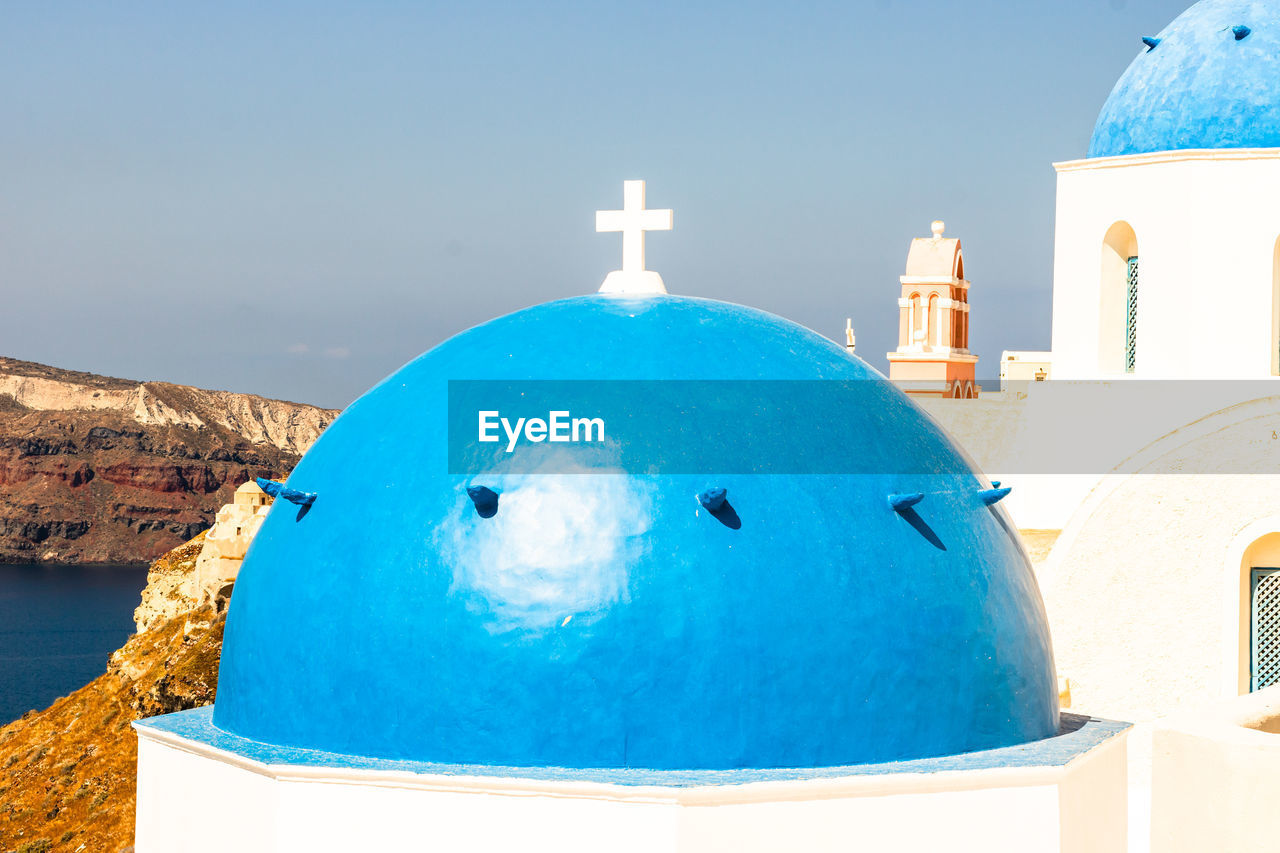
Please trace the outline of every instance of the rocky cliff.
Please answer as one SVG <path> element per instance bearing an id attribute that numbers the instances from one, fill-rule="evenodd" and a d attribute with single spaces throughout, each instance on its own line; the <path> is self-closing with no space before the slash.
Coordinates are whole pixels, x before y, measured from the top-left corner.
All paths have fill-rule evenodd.
<path id="1" fill-rule="evenodd" d="M 121 380 L 0 357 L 0 561 L 136 562 L 156 557 L 208 528 L 218 507 L 229 501 L 236 486 L 255 476 L 278 477 L 289 470 L 338 412 L 253 396 L 162 383 Z"/>
<path id="2" fill-rule="evenodd" d="M 214 700 L 225 610 L 212 607 L 184 612 L 177 602 L 172 614 L 136 636 L 113 655 L 106 674 L 42 711 L 33 711 L 0 730 L 0 851 L 22 853 L 117 853 L 132 847 L 134 830 L 137 741 L 129 723 L 137 719 L 208 704 Z M 192 542 L 165 555 L 154 563 L 148 588 L 153 598 L 170 599 L 169 581 L 191 574 L 200 551 L 200 542 Z"/>

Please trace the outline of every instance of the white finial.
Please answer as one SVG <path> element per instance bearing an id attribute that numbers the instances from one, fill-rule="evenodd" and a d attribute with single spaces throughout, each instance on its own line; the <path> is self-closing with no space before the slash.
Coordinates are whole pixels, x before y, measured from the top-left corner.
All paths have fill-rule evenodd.
<path id="1" fill-rule="evenodd" d="M 850 352 L 854 352 L 856 349 L 856 340 L 852 324 L 851 318 L 847 318 L 846 327 L 846 347 Z"/>
<path id="2" fill-rule="evenodd" d="M 602 293 L 650 294 L 667 292 L 660 274 L 645 269 L 645 231 L 673 230 L 673 210 L 645 210 L 645 182 L 641 180 L 624 181 L 624 204 L 622 210 L 596 212 L 596 232 L 623 232 L 623 269 L 609 273 L 600 289 Z"/>
<path id="3" fill-rule="evenodd" d="M 941 220 L 937 220 L 932 223 L 931 229 L 934 239 L 941 239 L 945 231 L 945 222 Z"/>

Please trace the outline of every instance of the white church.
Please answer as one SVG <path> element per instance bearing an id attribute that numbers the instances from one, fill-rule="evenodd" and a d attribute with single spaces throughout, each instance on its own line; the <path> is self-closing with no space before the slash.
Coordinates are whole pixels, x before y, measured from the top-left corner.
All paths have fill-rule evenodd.
<path id="1" fill-rule="evenodd" d="M 912 307 L 920 287 L 910 268 L 925 244 L 944 245 L 955 258 L 954 288 L 967 290 L 958 240 L 917 239 L 903 284 L 901 346 L 890 357 L 891 374 L 972 452 L 983 469 L 1015 487 L 1010 509 L 1021 530 L 1061 531 L 1039 573 L 1053 625 L 1060 674 L 1070 681 L 1072 697 L 1092 709 L 1137 720 L 1270 684 L 1275 676 L 1264 670 L 1280 653 L 1280 624 L 1270 624 L 1272 586 L 1264 576 L 1280 564 L 1280 481 L 1259 474 L 1280 475 L 1280 394 L 1280 242 L 1280 4 L 1207 1 L 1194 6 L 1144 46 L 1102 109 L 1087 158 L 1054 164 L 1058 175 L 1051 352 L 1005 354 L 1004 390 L 973 400 L 968 392 L 920 388 L 902 368 L 928 358 L 968 368 L 969 350 L 931 346 L 933 313 Z M 1107 640 L 1121 643 L 1128 655 L 1116 655 Z"/>
<path id="2" fill-rule="evenodd" d="M 979 390 L 969 339 L 970 285 L 960 242 L 939 222 L 912 246 L 899 293 L 899 340 L 887 380 L 854 354 L 787 320 L 737 305 L 672 294 L 644 261 L 645 232 L 672 228 L 672 211 L 647 209 L 642 181 L 626 183 L 623 210 L 600 213 L 596 230 L 623 232 L 623 263 L 594 294 L 538 305 L 456 335 L 370 390 L 332 425 L 289 477 L 314 502 L 296 512 L 277 500 L 245 557 L 231 601 L 215 706 L 139 721 L 138 851 L 403 849 L 693 851 L 1263 851 L 1280 832 L 1280 509 L 1280 245 L 1280 0 L 1201 0 L 1143 46 L 1101 110 L 1087 158 L 1059 163 L 1051 351 L 1006 355 L 1000 392 Z M 871 473 L 813 476 L 610 467 L 606 454 L 562 477 L 484 465 L 485 448 L 466 450 L 467 467 L 446 469 L 450 382 L 470 380 L 854 380 L 865 389 L 855 449 Z M 732 364 L 700 357 L 727 333 L 743 344 Z M 788 453 L 800 432 L 774 434 L 756 447 Z M 892 469 L 905 445 L 931 475 Z M 393 472 L 370 491 L 366 471 Z"/>
<path id="3" fill-rule="evenodd" d="M 1027 540 L 1047 553 L 1037 561 L 1037 577 L 1048 609 L 1064 706 L 1139 723 L 1129 739 L 1130 774 L 1138 799 L 1153 791 L 1151 849 L 1271 849 L 1189 830 L 1218 815 L 1235 815 L 1239 826 L 1256 820 L 1280 788 L 1280 777 L 1230 779 L 1230 768 L 1276 760 L 1273 745 L 1256 730 L 1275 731 L 1274 701 L 1249 695 L 1280 681 L 1280 385 L 1280 174 L 1280 3 L 1203 0 L 1145 43 L 1101 110 L 1087 157 L 1058 163 L 1051 351 L 1004 353 L 1001 391 L 971 395 L 948 379 L 958 370 L 971 370 L 969 352 L 936 345 L 935 314 L 918 300 L 930 298 L 912 268 L 924 243 L 955 253 L 953 286 L 968 289 L 959 242 L 943 247 L 939 222 L 933 237 L 914 240 L 899 304 L 904 315 L 889 374 L 944 426 L 992 477 L 1014 487 L 1009 510 Z M 1171 775 L 1168 743 L 1198 741 L 1214 769 L 1192 763 Z M 931 358 L 951 370 L 923 377 L 916 366 Z"/>

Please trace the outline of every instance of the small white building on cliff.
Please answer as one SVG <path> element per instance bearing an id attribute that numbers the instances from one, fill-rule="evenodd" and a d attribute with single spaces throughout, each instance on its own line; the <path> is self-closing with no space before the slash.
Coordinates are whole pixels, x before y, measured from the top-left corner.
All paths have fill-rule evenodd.
<path id="1" fill-rule="evenodd" d="M 179 558 L 159 560 L 153 567 L 140 605 L 134 613 L 138 633 L 142 633 L 169 619 L 210 604 L 219 610 L 226 605 L 243 559 L 271 506 L 272 500 L 252 480 L 237 488 L 232 501 L 217 512 L 214 525 L 200 537 L 179 549 Z"/>
<path id="2" fill-rule="evenodd" d="M 224 505 L 217 513 L 215 523 L 205 535 L 204 544 L 193 573 L 193 596 L 199 605 L 215 600 L 222 589 L 234 583 L 245 555 L 271 507 L 272 499 L 253 481 L 249 481 L 236 488 L 232 503 Z"/>

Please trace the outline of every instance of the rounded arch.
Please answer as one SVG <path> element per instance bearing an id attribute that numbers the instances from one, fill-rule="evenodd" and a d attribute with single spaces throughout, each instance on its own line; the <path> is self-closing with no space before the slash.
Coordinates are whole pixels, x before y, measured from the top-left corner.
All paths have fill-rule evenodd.
<path id="1" fill-rule="evenodd" d="M 934 293 L 928 297 L 927 321 L 927 343 L 931 346 L 937 346 L 939 343 L 939 324 L 938 301 L 938 294 Z"/>
<path id="2" fill-rule="evenodd" d="M 1139 247 L 1136 233 L 1128 222 L 1118 221 L 1109 228 L 1104 237 L 1101 255 L 1101 274 L 1099 300 L 1099 327 L 1098 354 L 1100 371 L 1107 373 L 1133 372 L 1137 362 L 1137 274 Z"/>
<path id="3" fill-rule="evenodd" d="M 909 347 L 916 345 L 918 334 L 922 329 L 921 296 L 919 292 L 915 292 L 910 295 L 909 300 L 909 333 L 907 343 Z"/>
<path id="4" fill-rule="evenodd" d="M 1272 516 L 1252 522 L 1237 532 L 1228 545 L 1223 568 L 1224 613 L 1222 646 L 1223 652 L 1223 694 L 1227 696 L 1242 695 L 1250 691 L 1251 662 L 1251 632 L 1252 572 L 1255 568 L 1280 567 L 1280 516 Z"/>

